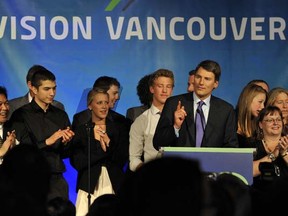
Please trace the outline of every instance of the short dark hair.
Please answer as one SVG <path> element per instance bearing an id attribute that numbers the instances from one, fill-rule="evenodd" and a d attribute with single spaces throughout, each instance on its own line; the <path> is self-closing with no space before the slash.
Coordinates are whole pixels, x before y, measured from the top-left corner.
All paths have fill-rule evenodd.
<path id="1" fill-rule="evenodd" d="M 44 67 L 45 66 L 34 64 L 36 65 L 34 65 L 31 67 L 29 69 L 26 76 L 26 80 L 27 84 L 29 80 L 30 82 L 32 79 L 33 74 L 39 70 L 47 69 Z"/>
<path id="2" fill-rule="evenodd" d="M 208 71 L 213 73 L 215 76 L 215 80 L 218 81 L 219 81 L 221 74 L 221 68 L 219 64 L 215 61 L 211 60 L 205 60 L 201 62 L 200 62 L 196 68 L 196 73 L 200 67 L 201 67 Z"/>
<path id="3" fill-rule="evenodd" d="M 0 86 L 0 95 L 3 94 L 7 99 L 8 97 L 7 90 L 4 86 Z"/>
<path id="4" fill-rule="evenodd" d="M 278 113 L 283 120 L 283 117 L 282 112 L 280 108 L 276 106 L 269 105 L 265 107 L 260 111 L 258 118 L 257 116 L 256 134 L 256 138 L 262 140 L 263 138 L 263 134 L 262 130 L 259 125 L 259 122 L 262 122 L 265 116 L 267 116 L 271 114 Z M 284 126 L 283 124 L 284 124 L 282 120 L 282 122 L 282 126 Z M 282 134 L 284 132 L 282 127 Z"/>
<path id="5" fill-rule="evenodd" d="M 120 89 L 120 84 L 118 80 L 116 78 L 107 76 L 102 76 L 95 80 L 95 81 L 93 85 L 93 88 L 101 88 L 106 91 L 108 91 L 112 85 L 118 86 Z"/>
<path id="6" fill-rule="evenodd" d="M 189 76 L 194 75 L 195 75 L 196 71 L 197 70 L 193 69 L 189 71 Z"/>
<path id="7" fill-rule="evenodd" d="M 41 87 L 42 81 L 44 81 L 48 80 L 55 81 L 56 79 L 56 78 L 54 74 L 52 72 L 47 69 L 41 69 L 37 71 L 33 74 L 31 81 L 32 86 L 36 87 L 37 89 L 40 85 Z"/>
<path id="8" fill-rule="evenodd" d="M 259 83 L 265 83 L 268 87 L 269 85 L 265 80 L 261 79 L 254 79 L 250 81 L 246 84 L 248 85 L 254 83 L 252 84 Z"/>
<path id="9" fill-rule="evenodd" d="M 254 79 L 250 81 L 246 84 L 248 85 L 252 84 L 256 84 L 256 85 L 260 83 L 263 83 L 267 85 L 268 89 L 271 87 L 269 85 L 265 80 L 261 79 Z"/>

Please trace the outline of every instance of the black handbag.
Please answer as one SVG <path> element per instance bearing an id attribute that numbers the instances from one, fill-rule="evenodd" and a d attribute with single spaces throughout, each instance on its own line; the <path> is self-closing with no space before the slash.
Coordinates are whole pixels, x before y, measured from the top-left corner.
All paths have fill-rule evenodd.
<path id="1" fill-rule="evenodd" d="M 278 166 L 274 163 L 266 162 L 260 162 L 259 165 L 259 169 L 261 173 L 260 178 L 263 180 L 268 181 L 272 181 L 276 178 L 280 176 L 280 170 Z"/>

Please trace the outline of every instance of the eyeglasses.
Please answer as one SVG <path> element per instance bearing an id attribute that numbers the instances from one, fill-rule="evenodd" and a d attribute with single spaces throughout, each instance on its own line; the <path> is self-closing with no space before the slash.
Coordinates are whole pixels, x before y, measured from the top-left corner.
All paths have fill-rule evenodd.
<path id="1" fill-rule="evenodd" d="M 282 123 L 282 119 L 281 118 L 278 118 L 274 119 L 266 119 L 262 121 L 264 121 L 268 123 L 268 124 L 277 123 Z"/>

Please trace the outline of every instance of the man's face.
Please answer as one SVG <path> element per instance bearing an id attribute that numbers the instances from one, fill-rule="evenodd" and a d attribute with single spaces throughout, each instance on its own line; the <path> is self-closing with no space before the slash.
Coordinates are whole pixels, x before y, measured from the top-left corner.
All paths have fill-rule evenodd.
<path id="1" fill-rule="evenodd" d="M 110 109 L 113 109 L 116 103 L 120 98 L 119 87 L 115 85 L 111 85 L 113 86 L 110 86 L 110 88 L 107 92 L 109 95 L 109 105 Z"/>
<path id="2" fill-rule="evenodd" d="M 150 91 L 153 95 L 153 101 L 152 103 L 157 107 L 162 105 L 166 103 L 167 98 L 171 96 L 173 91 L 173 80 L 170 78 L 166 77 L 162 76 L 164 77 L 158 77 L 158 78 L 154 80 L 153 86 L 150 87 Z"/>
<path id="3" fill-rule="evenodd" d="M 216 81 L 214 73 L 206 70 L 204 68 L 200 67 L 196 72 L 194 80 L 194 91 L 199 98 L 199 99 L 203 100 L 205 99 L 212 94 L 212 91 L 218 87 L 218 81 Z"/>
<path id="4" fill-rule="evenodd" d="M 54 81 L 48 80 L 44 80 L 46 81 L 42 81 L 42 83 L 39 87 L 37 90 L 37 88 L 33 86 L 32 88 L 33 92 L 35 95 L 35 101 L 43 108 L 41 105 L 45 105 L 44 106 L 52 103 L 56 94 L 56 82 Z"/>
<path id="5" fill-rule="evenodd" d="M 1 94 L 0 95 L 0 124 L 4 124 L 8 119 L 9 107 L 8 101 L 5 95 Z"/>

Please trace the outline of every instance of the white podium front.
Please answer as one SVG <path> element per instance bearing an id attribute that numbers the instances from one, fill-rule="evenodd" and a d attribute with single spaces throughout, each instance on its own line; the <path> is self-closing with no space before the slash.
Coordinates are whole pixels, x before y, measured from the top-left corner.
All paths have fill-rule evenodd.
<path id="1" fill-rule="evenodd" d="M 253 182 L 253 154 L 256 150 L 253 148 L 209 148 L 203 147 L 199 148 L 195 147 L 162 147 L 160 150 L 162 157 L 177 156 L 186 158 L 197 159 L 203 172 L 220 173 L 224 172 L 228 172 L 233 174 L 237 176 L 241 179 L 247 184 L 251 185 Z"/>

